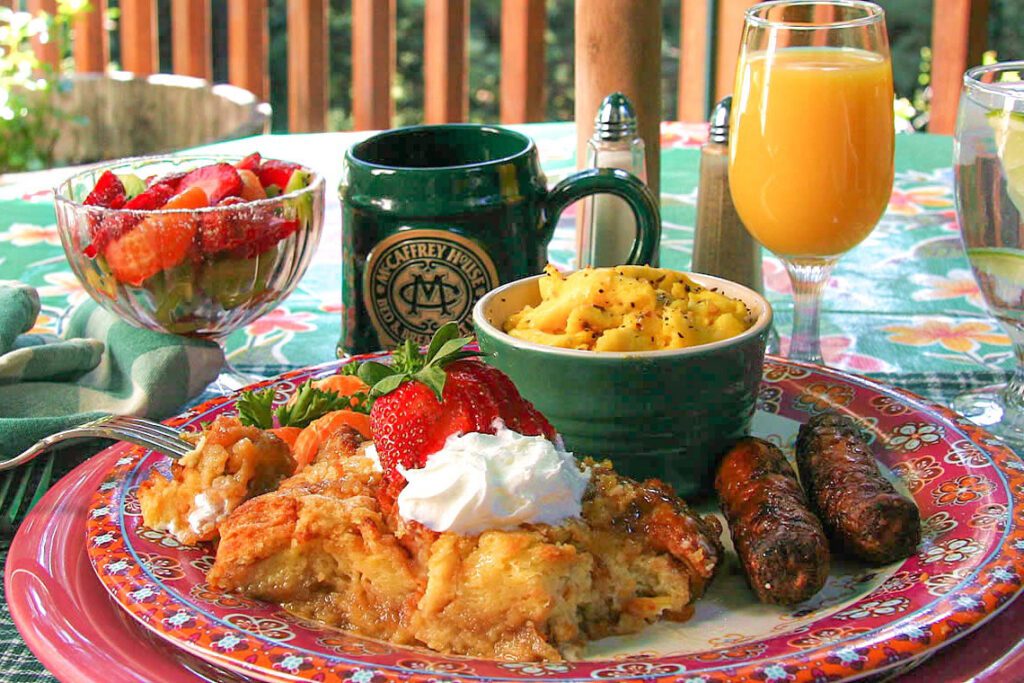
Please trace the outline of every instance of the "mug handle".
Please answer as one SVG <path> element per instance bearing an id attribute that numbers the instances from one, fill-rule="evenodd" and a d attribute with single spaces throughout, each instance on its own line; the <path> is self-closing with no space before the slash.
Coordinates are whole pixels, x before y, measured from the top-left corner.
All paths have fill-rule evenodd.
<path id="1" fill-rule="evenodd" d="M 648 187 L 637 177 L 621 169 L 607 168 L 591 168 L 576 173 L 560 181 L 548 194 L 545 201 L 545 222 L 542 229 L 542 240 L 545 245 L 551 240 L 560 215 L 571 204 L 591 194 L 607 193 L 620 197 L 629 205 L 635 217 L 637 232 L 632 249 L 627 259 L 627 264 L 634 265 L 650 264 L 660 240 L 660 214 L 657 199 Z"/>

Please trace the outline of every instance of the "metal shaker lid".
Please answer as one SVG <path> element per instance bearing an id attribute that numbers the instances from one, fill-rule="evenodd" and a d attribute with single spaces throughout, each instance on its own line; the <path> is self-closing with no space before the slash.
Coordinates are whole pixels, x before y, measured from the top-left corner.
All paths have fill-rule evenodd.
<path id="1" fill-rule="evenodd" d="M 635 137 L 637 133 L 637 116 L 632 104 L 622 92 L 615 92 L 605 97 L 600 106 L 595 120 L 594 131 L 594 138 L 601 140 L 617 140 Z"/>
<path id="2" fill-rule="evenodd" d="M 712 112 L 710 119 L 709 142 L 723 144 L 727 144 L 729 136 L 729 125 L 732 97 L 728 96 L 717 103 Z"/>

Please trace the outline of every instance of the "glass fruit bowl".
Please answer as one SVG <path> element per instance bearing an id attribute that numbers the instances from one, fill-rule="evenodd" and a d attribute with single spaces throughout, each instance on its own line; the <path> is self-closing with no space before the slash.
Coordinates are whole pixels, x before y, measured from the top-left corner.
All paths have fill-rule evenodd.
<path id="1" fill-rule="evenodd" d="M 76 174 L 54 189 L 58 230 L 69 264 L 87 292 L 101 306 L 135 326 L 166 333 L 207 339 L 222 344 L 225 337 L 268 312 L 293 291 L 313 256 L 321 234 L 324 208 L 324 181 L 321 175 L 297 164 L 262 159 L 256 154 L 244 158 L 215 156 L 171 156 L 131 158 Z M 214 386 L 221 390 L 234 389 L 252 380 L 227 364 Z"/>

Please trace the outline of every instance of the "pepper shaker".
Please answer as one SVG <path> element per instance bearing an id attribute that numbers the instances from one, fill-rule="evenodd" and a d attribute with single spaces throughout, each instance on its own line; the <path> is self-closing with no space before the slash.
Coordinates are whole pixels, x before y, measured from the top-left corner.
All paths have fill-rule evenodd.
<path id="1" fill-rule="evenodd" d="M 728 163 L 729 123 L 732 99 L 730 95 L 716 105 L 711 115 L 708 141 L 701 147 L 697 209 L 691 270 L 724 278 L 746 286 L 764 294 L 761 247 L 748 232 L 734 206 L 729 186 Z M 770 354 L 779 351 L 779 335 L 773 324 L 769 334 L 767 349 Z"/>
<path id="2" fill-rule="evenodd" d="M 586 200 L 577 235 L 577 267 L 594 267 L 615 266 L 625 263 L 634 243 L 636 228 L 633 214 L 624 200 L 613 195 L 598 195 Z M 595 119 L 594 132 L 587 144 L 587 168 L 617 168 L 630 172 L 646 183 L 645 144 L 638 134 L 636 113 L 629 99 L 623 93 L 617 92 L 604 98 Z"/>
<path id="3" fill-rule="evenodd" d="M 747 231 L 735 209 L 729 188 L 728 167 L 728 144 L 731 97 L 726 97 L 716 105 L 712 113 L 708 140 L 701 149 L 696 219 L 692 263 L 692 271 L 721 277 L 736 282 L 763 293 L 760 246 Z"/>

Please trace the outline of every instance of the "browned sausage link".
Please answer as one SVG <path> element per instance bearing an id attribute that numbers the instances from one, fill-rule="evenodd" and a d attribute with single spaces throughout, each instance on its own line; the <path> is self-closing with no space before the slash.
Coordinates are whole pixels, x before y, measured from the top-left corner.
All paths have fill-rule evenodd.
<path id="1" fill-rule="evenodd" d="M 882 476 L 858 426 L 849 418 L 834 412 L 826 412 L 811 418 L 799 431 L 796 448 L 798 468 L 813 508 L 817 511 L 828 534 L 835 546 L 861 559 L 875 563 L 889 563 L 913 554 L 920 540 L 920 514 L 914 503 L 897 492 L 889 481 Z"/>
<path id="2" fill-rule="evenodd" d="M 753 437 L 740 440 L 720 461 L 715 483 L 720 503 L 728 523 L 733 543 L 752 589 L 761 602 L 777 604 L 794 604 L 808 599 L 818 592 L 826 581 L 829 569 L 828 543 L 819 521 L 810 510 L 795 473 L 781 451 L 771 443 Z"/>

